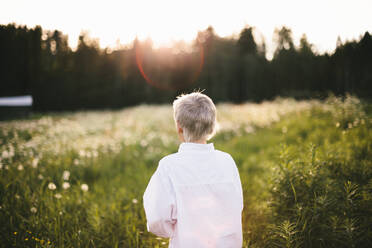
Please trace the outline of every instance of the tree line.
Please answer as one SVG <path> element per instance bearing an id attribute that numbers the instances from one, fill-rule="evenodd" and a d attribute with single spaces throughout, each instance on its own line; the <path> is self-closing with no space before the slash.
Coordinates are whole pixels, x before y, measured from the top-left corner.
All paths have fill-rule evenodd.
<path id="1" fill-rule="evenodd" d="M 72 50 L 68 44 L 68 37 L 59 31 L 43 31 L 39 25 L 33 28 L 9 24 L 0 26 L 0 96 L 8 96 L 30 94 L 34 97 L 34 109 L 39 111 L 111 108 L 118 108 L 143 103 L 169 103 L 178 94 L 196 89 L 202 89 L 217 102 L 225 101 L 236 102 L 270 100 L 277 96 L 289 96 L 297 98 L 323 97 L 332 92 L 337 95 L 351 93 L 363 97 L 372 97 L 372 36 L 367 32 L 358 40 L 343 42 L 338 40 L 337 47 L 333 53 L 318 54 L 303 34 L 298 47 L 294 45 L 291 29 L 284 26 L 274 31 L 276 49 L 271 60 L 266 59 L 266 47 L 264 42 L 257 42 L 254 27 L 245 27 L 237 38 L 225 38 L 217 36 L 212 27 L 199 31 L 191 46 L 179 41 L 170 48 L 154 48 L 151 40 L 140 41 L 135 39 L 132 45 L 114 50 L 100 48 L 98 41 L 85 34 L 80 35 L 76 50 Z"/>

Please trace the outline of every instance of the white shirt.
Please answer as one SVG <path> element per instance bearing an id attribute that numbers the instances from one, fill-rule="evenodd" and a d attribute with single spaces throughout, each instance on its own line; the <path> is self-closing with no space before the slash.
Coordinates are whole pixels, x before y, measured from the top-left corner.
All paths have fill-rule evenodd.
<path id="1" fill-rule="evenodd" d="M 158 167 L 150 180 L 143 197 L 144 207 L 146 215 L 148 231 L 162 237 L 171 238 L 169 247 L 174 248 L 242 248 L 242 232 L 241 215 L 243 207 L 243 194 L 238 170 L 232 157 L 227 153 L 215 150 L 213 144 L 181 143 L 178 152 L 167 156 L 160 160 Z"/>

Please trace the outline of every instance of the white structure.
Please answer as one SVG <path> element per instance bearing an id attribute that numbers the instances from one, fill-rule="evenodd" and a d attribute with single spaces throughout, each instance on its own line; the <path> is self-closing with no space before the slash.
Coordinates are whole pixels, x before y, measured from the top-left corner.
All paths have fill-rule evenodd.
<path id="1" fill-rule="evenodd" d="M 6 106 L 9 107 L 13 106 L 16 107 L 31 107 L 33 102 L 32 96 L 30 95 L 27 95 L 23 96 L 5 97 L 0 97 L 0 107 Z"/>
<path id="2" fill-rule="evenodd" d="M 0 121 L 5 120 L 18 119 L 23 118 L 27 118 L 31 112 L 32 110 L 33 99 L 31 95 L 23 95 L 25 96 L 4 97 L 0 97 Z"/>

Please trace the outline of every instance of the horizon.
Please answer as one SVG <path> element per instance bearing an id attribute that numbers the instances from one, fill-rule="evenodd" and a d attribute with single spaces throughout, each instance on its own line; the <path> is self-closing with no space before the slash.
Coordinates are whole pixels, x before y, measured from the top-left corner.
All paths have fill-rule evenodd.
<path id="1" fill-rule="evenodd" d="M 346 0 L 339 1 L 331 0 L 327 1 L 315 0 L 308 5 L 289 0 L 277 1 L 269 0 L 248 2 L 239 0 L 231 1 L 228 5 L 218 2 L 204 1 L 200 3 L 196 1 L 172 1 L 168 0 L 159 2 L 133 1 L 116 2 L 112 0 L 102 1 L 82 1 L 76 2 L 69 0 L 57 6 L 49 2 L 49 8 L 45 8 L 45 2 L 39 0 L 31 2 L 23 0 L 15 0 L 2 4 L 0 19 L 0 23 L 5 25 L 13 23 L 20 26 L 34 27 L 38 25 L 49 31 L 58 30 L 68 36 L 68 42 L 72 50 L 76 48 L 79 36 L 82 32 L 88 33 L 90 38 L 98 40 L 100 47 L 115 50 L 122 46 L 130 45 L 137 36 L 139 40 L 151 39 L 155 47 L 170 47 L 177 42 L 189 43 L 195 39 L 198 31 L 202 31 L 212 25 L 216 34 L 221 37 L 237 37 L 242 29 L 247 26 L 254 27 L 257 34 L 255 38 L 257 43 L 263 36 L 267 49 L 267 58 L 271 57 L 275 49 L 273 35 L 275 28 L 286 26 L 292 30 L 294 44 L 298 45 L 301 37 L 304 33 L 316 52 L 320 54 L 335 51 L 338 36 L 343 43 L 352 40 L 357 40 L 366 32 L 372 32 L 372 18 L 368 12 L 372 7 L 372 3 L 365 0 L 357 0 L 352 3 Z"/>

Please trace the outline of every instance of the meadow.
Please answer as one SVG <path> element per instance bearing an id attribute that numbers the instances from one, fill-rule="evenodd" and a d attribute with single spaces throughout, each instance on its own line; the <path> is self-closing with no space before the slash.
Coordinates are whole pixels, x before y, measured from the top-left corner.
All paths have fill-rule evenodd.
<path id="1" fill-rule="evenodd" d="M 159 161 L 163 156 L 177 151 L 179 143 L 176 135 L 171 105 L 141 105 L 116 111 L 88 111 L 41 114 L 33 114 L 29 119 L 0 122 L 0 247 L 167 247 L 169 241 L 147 233 L 145 216 L 142 205 L 142 196 L 146 186 Z M 324 100 L 314 100 L 298 101 L 287 98 L 259 103 L 231 104 L 218 104 L 219 131 L 212 140 L 216 148 L 231 153 L 239 169 L 244 193 L 243 225 L 244 247 L 372 247 L 372 105 L 353 96 L 341 97 L 331 96 Z"/>

